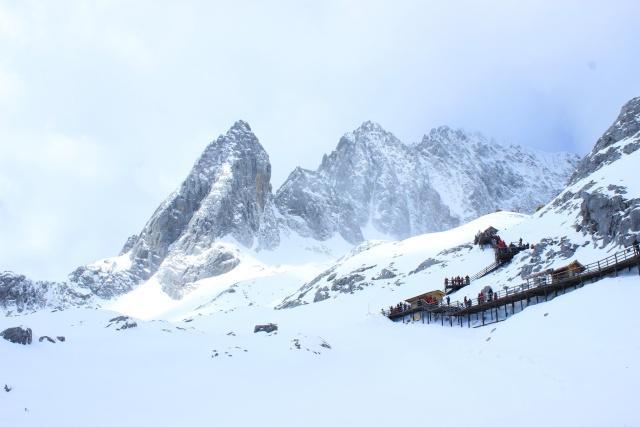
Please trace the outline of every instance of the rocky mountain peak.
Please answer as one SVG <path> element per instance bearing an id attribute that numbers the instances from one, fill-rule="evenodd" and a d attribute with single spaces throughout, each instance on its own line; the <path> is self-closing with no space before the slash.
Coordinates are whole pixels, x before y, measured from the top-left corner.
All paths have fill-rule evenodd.
<path id="1" fill-rule="evenodd" d="M 616 120 L 598 140 L 594 148 L 593 152 L 599 151 L 625 138 L 631 137 L 640 131 L 640 96 L 632 99 L 623 105 L 619 114 Z"/>
<path id="2" fill-rule="evenodd" d="M 273 196 L 271 190 L 271 167 L 268 155 L 245 121 L 237 121 L 225 135 L 221 135 L 207 146 L 180 187 L 163 202 L 149 220 L 139 235 L 129 240 L 125 246 L 131 265 L 127 270 L 116 273 L 108 272 L 109 278 L 117 277 L 118 293 L 128 286 L 147 279 L 156 273 L 162 280 L 163 289 L 171 296 L 179 297 L 184 286 L 201 278 L 224 273 L 235 267 L 239 261 L 236 253 L 214 242 L 226 235 L 246 247 L 271 247 L 277 244 L 279 236 L 273 210 Z M 92 288 L 100 285 L 93 279 L 95 275 L 89 268 L 82 267 L 73 273 L 73 280 L 84 284 L 100 295 L 101 290 Z M 185 256 L 197 256 L 198 262 L 184 263 Z"/>
<path id="3" fill-rule="evenodd" d="M 369 133 L 388 133 L 380 124 L 367 120 L 360 125 L 357 129 L 352 132 L 354 133 L 362 134 Z"/>
<path id="4" fill-rule="evenodd" d="M 636 97 L 624 104 L 617 118 L 613 123 L 597 141 L 592 151 L 581 161 L 570 179 L 570 184 L 575 183 L 601 168 L 619 159 L 625 154 L 629 154 L 640 149 L 640 137 L 631 142 L 630 140 L 640 132 L 640 97 Z M 622 143 L 623 140 L 630 143 Z"/>
<path id="5" fill-rule="evenodd" d="M 425 145 L 430 145 L 446 143 L 451 143 L 467 141 L 469 139 L 467 134 L 464 130 L 460 129 L 454 129 L 447 126 L 439 126 L 439 127 L 431 129 L 428 134 L 424 135 L 421 143 Z"/>
<path id="6" fill-rule="evenodd" d="M 335 151 L 339 151 L 346 146 L 344 145 L 354 144 L 365 147 L 368 149 L 375 149 L 377 146 L 390 144 L 395 145 L 405 145 L 390 132 L 384 129 L 380 124 L 370 121 L 364 121 L 359 127 L 352 131 L 345 134 L 341 139 Z"/>
<path id="7" fill-rule="evenodd" d="M 237 120 L 232 126 L 227 133 L 227 135 L 236 134 L 241 134 L 252 133 L 252 131 L 250 125 L 246 122 L 242 120 Z"/>

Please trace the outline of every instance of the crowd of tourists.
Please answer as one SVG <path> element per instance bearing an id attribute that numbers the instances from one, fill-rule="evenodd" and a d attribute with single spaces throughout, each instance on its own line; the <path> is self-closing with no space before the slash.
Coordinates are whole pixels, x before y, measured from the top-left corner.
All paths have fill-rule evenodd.
<path id="1" fill-rule="evenodd" d="M 498 300 L 498 293 L 489 288 L 488 292 L 480 292 L 477 297 L 477 303 L 478 305 Z M 473 303 L 472 299 L 468 298 L 465 295 L 463 302 L 465 308 L 472 307 Z"/>
<path id="2" fill-rule="evenodd" d="M 470 283 L 470 278 L 467 274 L 465 277 L 459 276 L 449 278 L 445 278 L 444 281 L 445 289 L 450 288 L 448 287 L 455 288 L 460 288 L 464 286 L 468 286 Z"/>
<path id="3" fill-rule="evenodd" d="M 405 312 L 406 311 L 411 307 L 410 305 L 404 302 L 400 302 L 394 306 L 390 306 L 388 312 L 385 312 L 383 308 L 382 313 L 382 314 L 386 316 L 389 316 Z"/>

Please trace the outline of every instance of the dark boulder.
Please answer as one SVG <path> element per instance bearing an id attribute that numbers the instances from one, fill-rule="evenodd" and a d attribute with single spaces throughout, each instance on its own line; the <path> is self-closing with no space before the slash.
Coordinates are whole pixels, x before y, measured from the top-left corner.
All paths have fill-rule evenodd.
<path id="1" fill-rule="evenodd" d="M 30 328 L 14 327 L 13 328 L 9 328 L 0 333 L 0 336 L 9 341 L 13 343 L 22 344 L 24 345 L 32 343 L 32 331 Z"/>
<path id="2" fill-rule="evenodd" d="M 255 325 L 254 329 L 254 333 L 260 332 L 264 332 L 269 333 L 279 330 L 277 324 L 271 323 L 267 323 L 269 324 L 259 325 Z"/>

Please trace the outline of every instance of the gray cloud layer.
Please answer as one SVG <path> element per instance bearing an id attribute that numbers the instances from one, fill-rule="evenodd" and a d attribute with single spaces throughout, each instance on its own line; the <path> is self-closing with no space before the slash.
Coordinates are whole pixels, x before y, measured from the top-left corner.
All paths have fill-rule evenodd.
<path id="1" fill-rule="evenodd" d="M 249 122 L 271 156 L 277 186 L 296 164 L 315 169 L 322 155 L 334 147 L 340 135 L 368 119 L 377 121 L 407 142 L 416 141 L 433 126 L 447 124 L 480 131 L 498 139 L 544 149 L 586 152 L 613 118 L 624 101 L 639 94 L 640 3 L 636 1 L 449 1 L 367 1 L 83 2 L 0 2 L 0 267 L 43 278 L 61 278 L 76 265 L 114 254 L 128 235 L 138 231 L 159 202 L 179 183 L 205 145 L 241 117 Z"/>

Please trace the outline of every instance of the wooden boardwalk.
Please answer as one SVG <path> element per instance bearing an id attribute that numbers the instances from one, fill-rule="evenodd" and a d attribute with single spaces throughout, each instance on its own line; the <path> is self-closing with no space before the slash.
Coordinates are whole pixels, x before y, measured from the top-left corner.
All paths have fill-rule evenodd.
<path id="1" fill-rule="evenodd" d="M 486 267 L 482 270 L 476 273 L 470 277 L 470 281 L 473 281 L 483 277 L 491 273 L 510 261 L 520 252 L 528 248 L 528 245 L 510 246 L 499 248 L 492 241 L 491 246 L 494 251 L 495 257 L 495 262 Z M 445 285 L 445 293 L 449 294 L 457 291 L 468 285 L 465 281 L 459 285 L 455 285 L 450 282 Z"/>
<path id="2" fill-rule="evenodd" d="M 436 322 L 453 326 L 454 322 L 462 327 L 465 321 L 470 328 L 473 316 L 478 323 L 482 322 L 480 326 L 500 320 L 502 312 L 504 312 L 503 321 L 509 314 L 509 305 L 511 309 L 511 314 L 515 313 L 517 303 L 521 310 L 534 299 L 538 302 L 542 299 L 547 300 L 565 292 L 570 289 L 580 287 L 587 283 L 598 280 L 609 275 L 617 275 L 620 271 L 637 267 L 640 275 L 640 252 L 634 247 L 630 246 L 610 256 L 585 266 L 583 270 L 579 272 L 564 271 L 560 273 L 534 277 L 527 280 L 519 286 L 495 292 L 490 301 L 480 301 L 473 299 L 466 305 L 462 302 L 456 302 L 436 304 L 425 304 L 402 311 L 392 312 L 386 315 L 392 320 L 413 321 L 420 321 L 428 323 Z"/>

